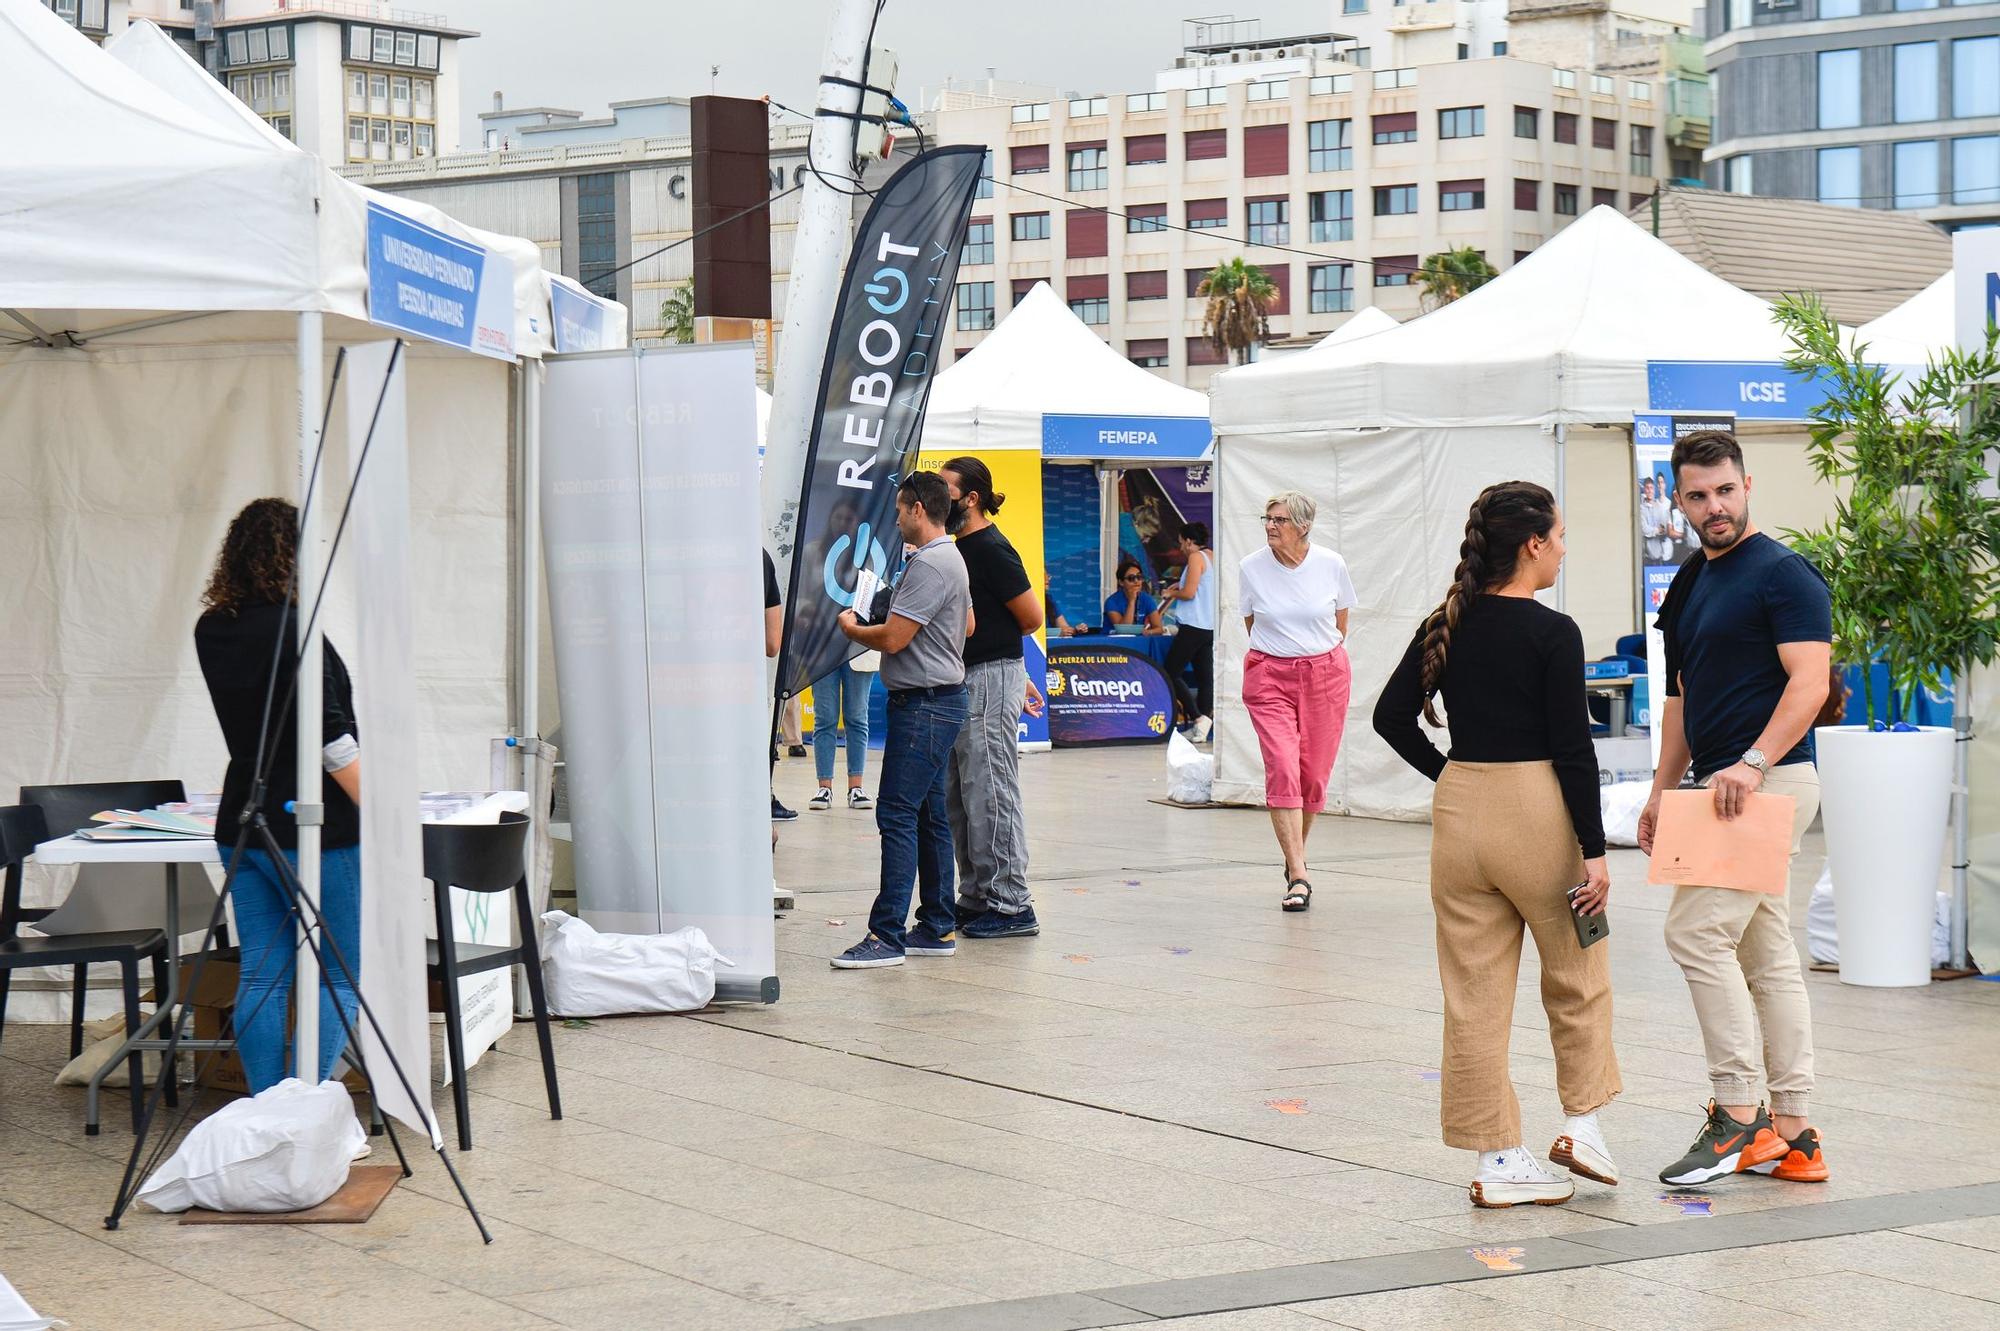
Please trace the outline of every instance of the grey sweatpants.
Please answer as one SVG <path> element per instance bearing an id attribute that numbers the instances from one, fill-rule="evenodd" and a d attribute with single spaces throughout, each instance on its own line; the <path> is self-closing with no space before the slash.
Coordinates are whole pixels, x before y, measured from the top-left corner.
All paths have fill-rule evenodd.
<path id="1" fill-rule="evenodd" d="M 960 898 L 1012 916 L 1032 905 L 1027 879 L 1028 851 L 1018 772 L 1018 728 L 1025 701 L 1027 680 L 1022 659 L 1008 658 L 967 667 L 968 719 L 955 745 L 947 776 L 947 798 L 957 864 Z"/>

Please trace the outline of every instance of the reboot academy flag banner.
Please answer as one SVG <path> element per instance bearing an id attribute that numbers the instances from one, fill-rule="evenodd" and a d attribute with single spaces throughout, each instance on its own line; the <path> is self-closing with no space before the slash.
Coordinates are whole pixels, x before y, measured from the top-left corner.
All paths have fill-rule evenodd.
<path id="1" fill-rule="evenodd" d="M 855 578 L 864 567 L 886 580 L 901 561 L 894 492 L 916 447 L 959 262 L 960 244 L 981 173 L 985 149 L 965 146 L 932 150 L 907 163 L 878 193 L 856 235 L 822 373 L 818 408 L 806 460 L 798 517 L 799 543 L 792 565 L 784 649 L 777 676 L 778 693 L 789 698 L 860 651 L 839 629 L 836 617 L 852 603 Z"/>

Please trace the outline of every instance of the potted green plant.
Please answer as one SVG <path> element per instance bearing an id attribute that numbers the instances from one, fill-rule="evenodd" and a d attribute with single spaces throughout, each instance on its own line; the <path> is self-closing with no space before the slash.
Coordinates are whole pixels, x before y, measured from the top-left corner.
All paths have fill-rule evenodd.
<path id="1" fill-rule="evenodd" d="M 2000 376 L 1992 341 L 1978 354 L 1946 349 L 1907 379 L 1868 362 L 1866 347 L 1849 343 L 1815 296 L 1781 301 L 1776 314 L 1792 343 L 1787 368 L 1818 381 L 1826 396 L 1811 412 L 1811 459 L 1817 475 L 1835 489 L 1834 516 L 1819 528 L 1786 535 L 1820 570 L 1830 584 L 1835 661 L 1886 664 L 1891 697 L 1878 699 L 1865 671 L 1868 725 L 1822 727 L 1815 732 L 1829 860 L 1833 877 L 1843 982 L 1887 986 L 1928 983 L 1936 893 L 1953 785 L 1954 729 L 1907 726 L 1902 712 L 1921 689 L 1942 687 L 1945 673 L 1991 663 L 2000 651 L 2000 505 L 1988 458 L 2000 444 L 2000 404 L 1993 381 Z M 1960 727 L 1969 724 L 1960 688 Z"/>

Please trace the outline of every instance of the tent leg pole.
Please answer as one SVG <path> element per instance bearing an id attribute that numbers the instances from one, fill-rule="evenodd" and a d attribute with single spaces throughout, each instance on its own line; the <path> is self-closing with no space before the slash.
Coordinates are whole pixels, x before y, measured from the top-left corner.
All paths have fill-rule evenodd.
<path id="1" fill-rule="evenodd" d="M 1554 491 L 1558 507 L 1566 511 L 1567 507 L 1566 492 L 1566 465 L 1567 459 L 1566 428 L 1562 423 L 1554 426 L 1555 448 L 1555 480 Z M 1556 597 L 1556 608 L 1566 612 L 1566 570 L 1559 568 L 1555 587 Z"/>
<path id="2" fill-rule="evenodd" d="M 323 480 L 313 475 L 319 455 L 319 407 L 323 391 L 324 322 L 318 311 L 300 313 L 297 338 L 299 401 L 298 425 L 301 513 L 296 565 L 300 606 L 315 605 L 327 574 L 320 538 L 320 511 L 328 497 Z M 295 714 L 297 800 L 318 807 L 322 785 L 321 768 L 323 691 L 321 629 L 316 621 L 309 626 L 295 613 L 295 631 L 304 634 L 299 642 Z M 294 1072 L 303 1081 L 316 1085 L 319 1056 L 319 970 L 317 958 L 305 936 L 306 925 L 302 917 L 294 978 L 295 1011 Z M 299 817 L 297 833 L 298 879 L 316 920 L 320 899 L 320 821 L 317 813 Z"/>
<path id="3" fill-rule="evenodd" d="M 522 362 L 520 410 L 523 416 L 523 446 L 519 544 L 520 558 L 520 591 L 518 684 L 520 691 L 518 734 L 524 745 L 523 762 L 524 778 L 530 769 L 534 745 L 539 741 L 539 583 L 541 527 L 539 509 L 542 365 L 534 361 Z"/>

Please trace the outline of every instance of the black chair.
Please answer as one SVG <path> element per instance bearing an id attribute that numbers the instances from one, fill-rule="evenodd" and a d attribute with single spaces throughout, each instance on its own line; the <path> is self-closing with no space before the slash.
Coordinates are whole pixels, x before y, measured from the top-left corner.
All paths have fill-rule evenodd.
<path id="1" fill-rule="evenodd" d="M 32 805 L 0 807 L 0 865 L 5 871 L 4 894 L 0 896 L 0 1029 L 4 1029 L 5 1006 L 13 970 L 45 966 L 75 966 L 76 977 L 71 1057 L 81 1051 L 81 1018 L 88 967 L 94 963 L 115 963 L 121 968 L 125 1027 L 128 1036 L 137 1030 L 141 1020 L 138 964 L 141 958 L 151 958 L 155 984 L 161 996 L 167 992 L 167 938 L 163 929 L 136 930 L 44 937 L 19 935 L 19 925 L 30 917 L 39 918 L 49 912 L 25 912 L 21 909 L 22 863 L 39 843 L 51 839 L 42 809 Z M 130 1093 L 134 1131 L 139 1131 L 146 1086 L 140 1053 L 129 1055 Z"/>
<path id="2" fill-rule="evenodd" d="M 472 1149 L 458 979 L 519 964 L 525 967 L 552 1120 L 562 1117 L 535 921 L 529 896 L 525 858 L 526 836 L 530 820 L 523 814 L 505 813 L 498 824 L 425 824 L 423 828 L 424 874 L 433 886 L 437 939 L 428 947 L 428 975 L 442 984 L 448 1057 L 460 1150 Z M 451 887 L 473 892 L 513 892 L 520 943 L 511 947 L 457 943 L 453 938 L 449 891 Z"/>
<path id="3" fill-rule="evenodd" d="M 21 787 L 19 804 L 34 806 L 42 810 L 47 828 L 45 840 L 66 836 L 91 825 L 94 814 L 113 809 L 143 810 L 186 799 L 183 783 L 177 780 L 61 784 Z M 81 1052 L 83 1013 L 88 981 L 88 965 L 78 964 L 74 971 L 70 1054 L 73 1059 Z M 19 922 L 32 923 L 52 913 L 51 909 L 24 910 Z M 6 1002 L 4 977 L 0 977 L 0 1017 L 4 1017 Z"/>

